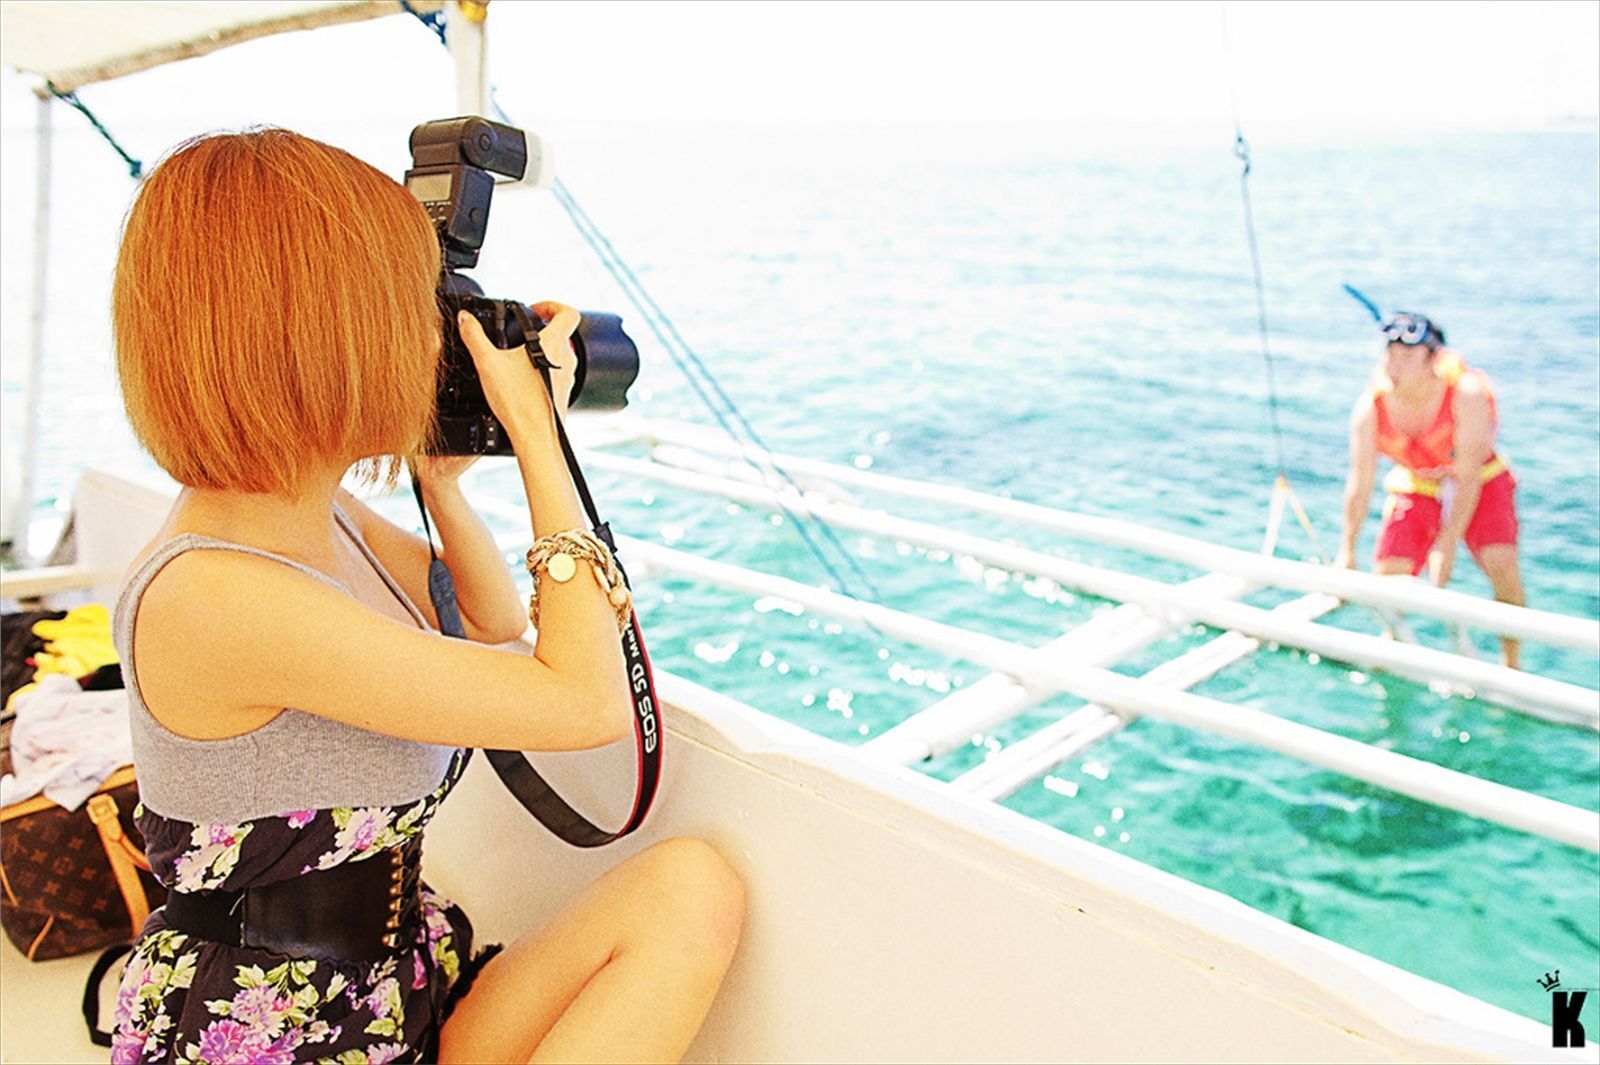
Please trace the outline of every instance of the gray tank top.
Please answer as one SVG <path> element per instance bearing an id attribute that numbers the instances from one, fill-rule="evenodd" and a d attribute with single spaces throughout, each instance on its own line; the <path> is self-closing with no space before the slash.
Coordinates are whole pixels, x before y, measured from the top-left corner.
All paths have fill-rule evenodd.
<path id="1" fill-rule="evenodd" d="M 236 823 L 300 810 L 348 806 L 395 806 L 413 803 L 433 791 L 441 782 L 456 749 L 399 739 L 289 708 L 264 725 L 248 733 L 224 739 L 200 740 L 183 737 L 162 726 L 143 702 L 138 685 L 133 650 L 133 628 L 142 594 L 157 574 L 171 559 L 190 549 L 222 549 L 258 555 L 290 566 L 350 594 L 344 584 L 306 565 L 265 550 L 194 533 L 182 533 L 163 544 L 130 575 L 118 599 L 113 618 L 113 642 L 121 660 L 130 709 L 133 749 L 142 802 L 155 814 L 194 823 Z M 421 627 L 435 632 L 367 546 L 352 522 L 336 505 L 334 515 L 383 580 Z"/>

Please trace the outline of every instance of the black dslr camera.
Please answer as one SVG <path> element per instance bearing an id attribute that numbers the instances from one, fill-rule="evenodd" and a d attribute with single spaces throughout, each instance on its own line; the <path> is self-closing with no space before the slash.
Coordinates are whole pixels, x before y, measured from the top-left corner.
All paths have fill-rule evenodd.
<path id="1" fill-rule="evenodd" d="M 528 163 L 527 140 L 523 131 L 478 117 L 462 117 L 420 124 L 410 135 L 412 166 L 405 174 L 405 186 L 425 207 L 440 239 L 443 264 L 438 296 L 444 315 L 442 362 L 437 395 L 438 436 L 431 449 L 440 454 L 513 454 L 512 444 L 488 404 L 474 363 L 459 335 L 455 318 L 464 309 L 481 323 L 490 341 L 500 348 L 522 347 L 530 341 L 537 352 L 537 331 L 545 325 L 525 304 L 486 297 L 474 281 L 457 271 L 475 266 L 485 236 L 495 175 L 521 180 Z M 626 406 L 626 392 L 639 373 L 639 353 L 615 314 L 585 311 L 572 343 L 577 357 L 570 409 L 617 410 Z M 526 335 L 521 322 L 529 322 L 534 335 Z"/>

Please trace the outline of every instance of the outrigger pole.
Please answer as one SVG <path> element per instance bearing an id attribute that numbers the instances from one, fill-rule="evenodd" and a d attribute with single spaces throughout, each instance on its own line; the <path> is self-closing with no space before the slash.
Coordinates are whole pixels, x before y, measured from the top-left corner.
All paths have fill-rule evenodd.
<path id="1" fill-rule="evenodd" d="M 1443 652 L 1314 624 L 1315 619 L 1362 592 L 1369 576 L 1242 552 L 1163 533 L 1155 555 L 1248 559 L 1250 563 L 1174 586 L 811 496 L 806 506 L 839 526 L 960 555 L 1012 571 L 1050 577 L 1063 586 L 1126 602 L 1036 649 L 767 574 L 629 539 L 629 556 L 653 569 L 763 596 L 770 595 L 989 667 L 994 674 L 925 708 L 858 749 L 876 763 L 906 764 L 939 754 L 1060 691 L 1091 702 L 1012 745 L 950 787 L 987 799 L 1001 798 L 1142 715 L 1239 739 L 1435 804 L 1594 851 L 1600 851 L 1600 815 L 1247 708 L 1197 696 L 1184 691 L 1271 641 L 1412 676 L 1431 684 L 1474 685 L 1479 694 L 1547 718 L 1600 729 L 1600 695 L 1590 689 Z M 776 505 L 775 493 L 732 462 L 734 443 L 710 440 L 702 427 L 625 418 L 605 420 L 582 451 L 584 464 L 758 505 Z M 763 457 L 826 493 L 837 484 L 949 504 L 1067 531 L 1086 521 L 1094 540 L 1148 551 L 1139 526 L 767 453 Z M 1458 593 L 1418 586 L 1411 591 L 1436 616 L 1461 612 L 1464 605 L 1500 608 L 1473 618 L 1498 631 L 1536 633 L 1548 642 L 1584 648 L 1600 645 L 1600 627 L 1584 619 L 1477 601 Z M 1189 618 L 1230 630 L 1138 679 L 1108 669 Z M 1235 600 L 1268 583 L 1311 593 L 1266 612 Z M 653 462 L 605 453 L 594 447 L 669 439 L 689 447 L 657 447 Z M 696 471 L 690 447 L 727 457 L 721 477 Z M 484 499 L 479 509 L 512 517 L 515 508 Z M 1385 592 L 1410 582 L 1375 577 Z M 699 456 L 701 470 L 716 459 Z"/>
<path id="2" fill-rule="evenodd" d="M 1002 800 L 1132 722 L 1133 716 L 1092 702 L 1009 745 L 950 782 L 952 787 L 994 801 Z M 1231 630 L 1141 675 L 1140 681 L 1175 691 L 1187 691 L 1261 648 L 1261 640 Z M 1310 621 L 1342 605 L 1336 597 L 1313 593 L 1273 608 L 1272 613 Z M 933 707 L 915 716 L 928 715 Z"/>

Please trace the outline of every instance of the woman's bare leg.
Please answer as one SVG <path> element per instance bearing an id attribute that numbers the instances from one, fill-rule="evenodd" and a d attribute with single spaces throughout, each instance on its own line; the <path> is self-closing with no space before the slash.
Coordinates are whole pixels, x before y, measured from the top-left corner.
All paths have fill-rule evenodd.
<path id="1" fill-rule="evenodd" d="M 537 1061 L 674 1062 L 680 1060 L 705 1018 L 733 956 L 744 918 L 744 884 L 713 847 L 697 839 L 675 838 L 651 846 L 600 877 L 542 929 L 523 937 L 489 962 L 441 1032 L 440 1061 L 480 1063 Z"/>

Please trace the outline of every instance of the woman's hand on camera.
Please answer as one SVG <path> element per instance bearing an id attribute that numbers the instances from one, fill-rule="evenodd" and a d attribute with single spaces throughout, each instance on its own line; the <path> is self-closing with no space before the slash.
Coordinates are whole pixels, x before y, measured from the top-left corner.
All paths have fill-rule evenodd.
<path id="1" fill-rule="evenodd" d="M 580 313 L 572 307 L 553 301 L 544 301 L 532 305 L 533 313 L 547 323 L 538 335 L 541 350 L 554 366 L 551 372 L 551 382 L 559 412 L 565 416 L 575 379 L 577 359 L 571 340 L 581 321 Z"/>
<path id="2" fill-rule="evenodd" d="M 569 339 L 580 321 L 576 309 L 552 301 L 534 304 L 532 310 L 548 323 L 539 333 L 540 348 L 553 366 L 549 394 L 524 347 L 501 349 L 490 343 L 480 323 L 467 312 L 460 312 L 457 323 L 462 339 L 473 359 L 488 403 L 498 418 L 514 436 L 530 415 L 540 415 L 552 405 L 556 413 L 564 416 L 572 388 L 577 359 Z"/>

